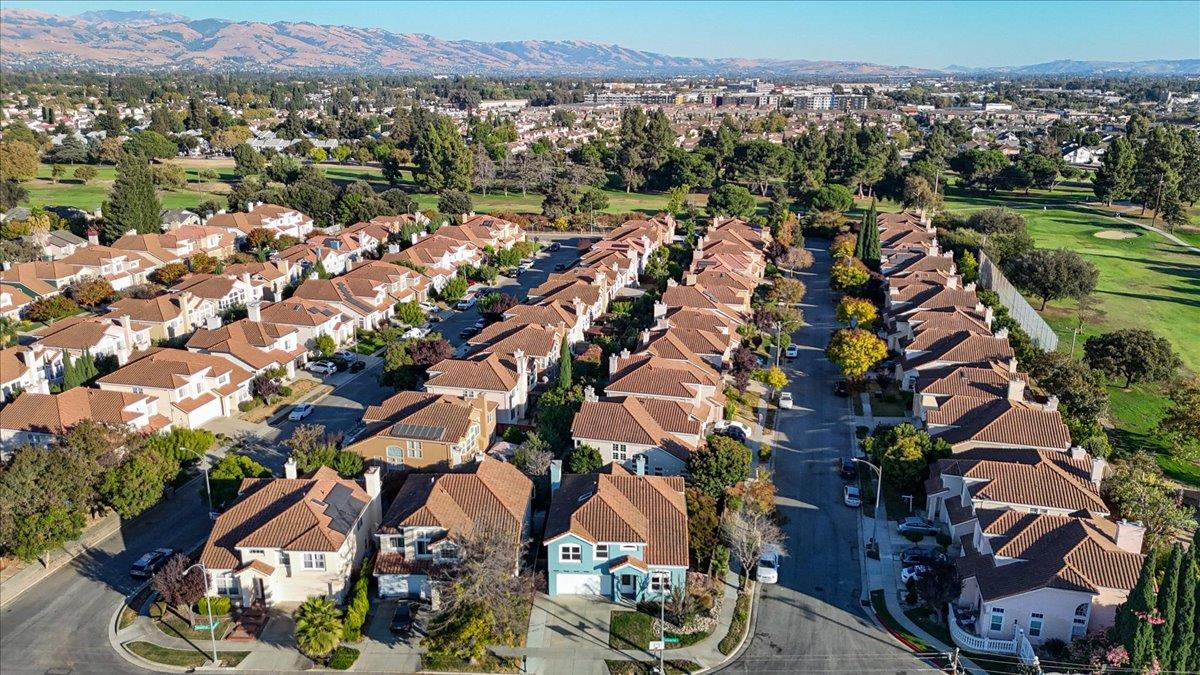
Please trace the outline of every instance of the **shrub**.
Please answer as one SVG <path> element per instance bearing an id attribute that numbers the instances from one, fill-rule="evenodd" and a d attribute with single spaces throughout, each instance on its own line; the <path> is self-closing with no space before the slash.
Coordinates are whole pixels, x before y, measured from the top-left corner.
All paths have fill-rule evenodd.
<path id="1" fill-rule="evenodd" d="M 290 397 L 293 393 L 293 389 L 289 386 L 282 386 L 279 390 L 278 395 L 283 398 Z"/>
<path id="2" fill-rule="evenodd" d="M 904 602 L 908 605 L 916 605 L 918 601 L 917 593 L 915 588 L 908 588 L 905 592 Z"/>
<path id="3" fill-rule="evenodd" d="M 765 443 L 760 446 L 759 451 L 759 458 L 760 462 L 769 462 L 771 458 L 772 454 L 772 449 L 770 445 Z"/>
<path id="4" fill-rule="evenodd" d="M 921 533 L 915 532 L 906 532 L 903 536 L 910 541 L 914 543 L 920 542 L 924 537 Z"/>
<path id="5" fill-rule="evenodd" d="M 211 603 L 211 613 L 215 616 L 228 614 L 231 610 L 231 602 L 230 598 L 222 596 L 200 598 L 197 604 L 197 614 L 206 617 Z"/>
<path id="6" fill-rule="evenodd" d="M 346 610 L 343 622 L 343 639 L 352 642 L 358 642 L 361 638 L 361 630 L 369 610 L 369 589 L 371 565 L 370 557 L 364 559 L 362 566 L 354 583 L 346 599 Z"/>
<path id="7" fill-rule="evenodd" d="M 238 404 L 239 411 L 243 412 L 247 412 L 253 409 L 257 406 L 257 402 L 253 400 L 248 400 L 242 402 Z"/>
<path id="8" fill-rule="evenodd" d="M 948 547 L 952 544 L 952 539 L 950 535 L 943 532 L 939 532 L 936 536 L 937 544 L 943 547 Z"/>
<path id="9" fill-rule="evenodd" d="M 350 647 L 340 646 L 334 650 L 329 659 L 327 667 L 336 670 L 348 670 L 354 665 L 361 651 Z"/>

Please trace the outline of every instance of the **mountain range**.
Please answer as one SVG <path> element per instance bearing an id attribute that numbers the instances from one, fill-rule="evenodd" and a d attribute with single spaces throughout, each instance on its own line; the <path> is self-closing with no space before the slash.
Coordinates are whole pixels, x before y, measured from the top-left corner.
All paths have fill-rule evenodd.
<path id="1" fill-rule="evenodd" d="M 674 56 L 589 41 L 527 41 L 485 42 L 444 39 L 424 34 L 398 33 L 376 28 L 321 25 L 305 22 L 261 22 L 197 19 L 161 12 L 98 10 L 67 17 L 28 9 L 6 9 L 0 12 L 0 66 L 15 68 L 74 68 L 112 70 L 191 70 L 289 72 L 374 72 L 431 74 L 588 75 L 664 76 L 669 75 L 771 75 L 779 77 L 898 77 L 996 73 L 1019 75 L 1167 75 L 1200 74 L 1200 59 L 1127 63 L 1088 61 L 1060 61 L 1019 67 L 930 69 L 859 62 L 733 58 L 712 59 Z"/>

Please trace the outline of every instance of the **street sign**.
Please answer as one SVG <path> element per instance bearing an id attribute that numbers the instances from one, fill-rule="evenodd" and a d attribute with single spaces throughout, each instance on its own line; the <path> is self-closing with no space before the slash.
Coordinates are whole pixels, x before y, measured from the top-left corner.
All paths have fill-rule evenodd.
<path id="1" fill-rule="evenodd" d="M 211 624 L 198 624 L 193 627 L 194 630 L 206 630 L 215 629 L 219 624 L 219 622 L 215 622 Z"/>
<path id="2" fill-rule="evenodd" d="M 667 644 L 677 644 L 681 642 L 680 638 L 676 637 L 665 637 L 663 641 Z"/>
<path id="3" fill-rule="evenodd" d="M 665 645 L 664 641 L 656 641 L 650 641 L 648 647 L 648 651 L 661 651 L 665 649 Z"/>

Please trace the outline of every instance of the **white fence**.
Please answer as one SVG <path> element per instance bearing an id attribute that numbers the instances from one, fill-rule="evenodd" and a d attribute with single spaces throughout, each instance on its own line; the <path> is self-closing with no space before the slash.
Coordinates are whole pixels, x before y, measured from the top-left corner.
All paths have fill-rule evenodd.
<path id="1" fill-rule="evenodd" d="M 979 271 L 979 282 L 982 287 L 996 292 L 1002 304 L 1008 309 L 1011 316 L 1030 337 L 1035 345 L 1047 352 L 1054 351 L 1058 344 L 1058 336 L 1007 279 L 999 269 L 984 253 L 980 250 Z"/>
<path id="2" fill-rule="evenodd" d="M 959 626 L 954 617 L 954 605 L 950 604 L 948 608 L 948 621 L 951 636 L 956 645 L 962 649 L 971 652 L 998 654 L 1018 657 L 1024 664 L 1037 664 L 1037 658 L 1032 645 L 1021 628 L 1017 626 L 1015 638 L 1007 640 L 982 637 L 969 632 Z"/>

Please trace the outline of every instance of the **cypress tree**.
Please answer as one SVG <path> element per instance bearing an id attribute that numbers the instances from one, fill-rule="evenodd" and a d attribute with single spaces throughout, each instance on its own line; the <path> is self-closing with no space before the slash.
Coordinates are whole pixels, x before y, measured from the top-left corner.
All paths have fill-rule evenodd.
<path id="1" fill-rule="evenodd" d="M 855 257 L 861 260 L 865 260 L 867 246 L 866 246 L 869 228 L 869 217 L 865 215 L 857 234 L 854 253 Z"/>
<path id="2" fill-rule="evenodd" d="M 881 257 L 881 249 L 877 219 L 876 205 L 873 199 L 868 215 L 868 220 L 870 225 L 868 238 L 865 247 L 863 261 L 874 270 L 878 270 L 880 265 Z"/>
<path id="3" fill-rule="evenodd" d="M 82 380 L 76 363 L 72 360 L 69 353 L 63 350 L 63 373 L 62 390 L 66 391 L 82 384 Z"/>
<path id="4" fill-rule="evenodd" d="M 1166 564 L 1164 575 L 1157 597 L 1157 609 L 1164 622 L 1156 627 L 1156 653 L 1160 664 L 1173 663 L 1176 657 L 1175 644 L 1175 629 L 1178 593 L 1183 552 L 1181 547 L 1177 542 L 1172 548 Z"/>
<path id="5" fill-rule="evenodd" d="M 99 371 L 97 366 L 95 357 L 91 355 L 89 350 L 85 350 L 78 364 L 81 371 L 80 375 L 84 384 L 99 375 Z"/>
<path id="6" fill-rule="evenodd" d="M 139 233 L 155 233 L 161 231 L 161 206 L 155 190 L 147 159 L 139 154 L 124 153 L 118 163 L 116 178 L 108 198 L 102 205 L 104 220 L 101 232 L 109 244 L 131 229 Z"/>
<path id="7" fill-rule="evenodd" d="M 1134 651 L 1134 644 L 1137 631 L 1142 624 L 1149 625 L 1134 614 L 1148 612 L 1154 605 L 1153 587 L 1155 575 L 1155 556 L 1151 554 L 1146 556 L 1137 582 L 1124 603 L 1118 609 L 1116 621 L 1117 638 L 1119 643 L 1125 646 L 1128 652 L 1132 655 Z"/>
<path id="8" fill-rule="evenodd" d="M 570 347 L 565 336 L 560 344 L 559 378 L 559 387 L 564 391 L 569 390 L 572 385 L 572 364 Z"/>
<path id="9" fill-rule="evenodd" d="M 1130 656 L 1130 662 L 1129 667 L 1140 672 L 1148 668 L 1153 661 L 1155 654 L 1154 627 L 1145 619 L 1134 616 L 1132 620 L 1136 622 L 1134 636 L 1131 644 L 1127 646 Z"/>
<path id="10" fill-rule="evenodd" d="M 1164 670 L 1188 671 L 1190 667 L 1193 652 L 1195 648 L 1197 574 L 1196 546 L 1194 542 L 1182 559 L 1178 586 L 1176 590 L 1177 601 L 1174 626 L 1175 637 L 1173 642 L 1174 656 L 1172 661 L 1164 663 Z"/>

